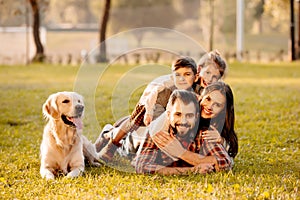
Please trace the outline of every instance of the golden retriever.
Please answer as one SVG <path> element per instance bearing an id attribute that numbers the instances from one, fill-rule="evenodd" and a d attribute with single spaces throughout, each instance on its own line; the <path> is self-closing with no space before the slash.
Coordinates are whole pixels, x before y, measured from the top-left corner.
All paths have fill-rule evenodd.
<path id="1" fill-rule="evenodd" d="M 44 129 L 43 137 L 40 149 L 41 157 L 40 175 L 44 178 L 49 179 L 53 179 L 60 173 L 62 173 L 68 177 L 72 178 L 81 175 L 84 171 L 85 166 L 84 161 L 84 155 L 92 165 L 97 165 L 101 164 L 96 162 L 99 160 L 94 145 L 90 142 L 82 134 L 83 125 L 82 120 L 84 113 L 84 101 L 82 96 L 74 92 L 59 92 L 49 96 L 42 108 L 43 113 L 47 121 L 47 123 Z"/>

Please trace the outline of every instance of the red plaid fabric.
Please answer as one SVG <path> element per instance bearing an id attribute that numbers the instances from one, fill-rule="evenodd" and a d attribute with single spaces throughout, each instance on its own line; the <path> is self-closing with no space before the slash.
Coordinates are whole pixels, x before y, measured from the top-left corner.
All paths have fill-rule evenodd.
<path id="1" fill-rule="evenodd" d="M 200 130 L 198 136 L 198 138 L 195 138 L 197 148 L 198 147 L 200 147 L 199 152 L 200 155 L 207 156 L 213 156 L 217 159 L 220 170 L 229 170 L 231 169 L 233 164 L 232 159 L 228 154 L 228 152 L 227 152 L 222 144 L 215 142 L 210 142 L 202 138 L 202 132 L 205 130 Z"/>
<path id="2" fill-rule="evenodd" d="M 129 131 L 127 132 L 132 132 L 136 130 L 141 126 L 145 126 L 144 122 L 143 122 L 146 110 L 144 105 L 142 105 L 138 104 L 135 108 L 130 116 L 130 124 L 128 128 Z"/>
<path id="3" fill-rule="evenodd" d="M 166 154 L 159 149 L 153 141 L 148 132 L 140 154 L 137 156 L 136 161 L 136 172 L 139 173 L 154 173 L 156 170 L 158 165 L 162 166 L 171 167 L 191 167 L 193 166 L 183 160 L 179 160 L 175 161 Z M 177 138 L 184 148 L 188 149 L 191 151 L 195 152 L 197 147 L 196 146 L 195 142 L 189 138 L 185 138 L 186 140 L 183 139 L 178 137 L 179 138 Z M 171 135 L 174 135 L 174 130 L 170 127 L 169 131 Z"/>
<path id="4" fill-rule="evenodd" d="M 148 132 L 146 138 L 146 139 L 143 145 L 141 152 L 136 159 L 136 164 L 135 168 L 137 173 L 153 173 L 157 170 L 157 166 L 176 167 L 191 167 L 191 165 L 183 160 L 179 160 L 175 161 L 159 149 L 153 141 Z M 202 139 L 202 130 L 198 132 L 198 133 L 193 140 L 183 140 L 180 138 L 176 138 L 179 140 L 183 147 L 195 153 L 199 153 L 200 155 L 207 156 L 213 156 L 217 159 L 219 166 L 220 170 L 227 170 L 231 169 L 232 165 L 232 161 L 230 157 L 227 152 L 221 144 L 213 142 L 208 142 Z M 172 128 L 169 129 L 170 134 L 175 134 Z"/>

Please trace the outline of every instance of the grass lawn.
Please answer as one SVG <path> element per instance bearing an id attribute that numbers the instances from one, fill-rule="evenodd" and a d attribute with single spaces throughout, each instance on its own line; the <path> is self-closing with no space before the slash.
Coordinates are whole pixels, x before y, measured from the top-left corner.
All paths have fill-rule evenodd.
<path id="1" fill-rule="evenodd" d="M 121 171 L 105 166 L 99 168 L 87 167 L 83 176 L 75 179 L 58 178 L 54 181 L 48 181 L 41 179 L 39 172 L 39 146 L 41 142 L 43 127 L 45 123 L 42 116 L 41 109 L 43 103 L 51 93 L 59 91 L 72 90 L 78 81 L 76 77 L 80 67 L 68 66 L 34 65 L 28 66 L 0 66 L 0 180 L 0 193 L 1 199 L 300 199 L 299 189 L 300 181 L 300 141 L 299 137 L 300 129 L 300 62 L 291 64 L 287 63 L 269 64 L 246 64 L 231 63 L 229 73 L 226 80 L 231 86 L 235 95 L 236 129 L 239 139 L 239 152 L 235 160 L 235 166 L 232 171 L 205 175 L 173 176 L 141 175 Z M 96 88 L 90 97 L 85 95 L 93 88 L 88 80 L 84 80 L 80 88 L 86 100 L 86 111 L 84 133 L 92 142 L 96 139 L 102 126 L 107 123 L 113 123 L 115 119 L 119 117 L 116 113 L 125 113 L 132 108 L 138 99 L 143 87 L 143 80 L 149 79 L 155 76 L 154 72 L 142 73 L 134 70 L 129 66 L 113 66 L 104 71 L 103 65 L 96 68 L 91 66 L 90 70 L 95 70 L 94 76 L 98 76 L 103 71 Z M 114 101 L 118 102 L 117 96 L 128 94 L 127 87 L 130 91 L 129 106 L 121 106 L 120 110 L 112 112 Z M 137 86 L 133 86 L 136 81 L 141 81 Z M 92 120 L 96 115 L 97 123 Z M 117 90 L 119 86 L 123 90 Z"/>

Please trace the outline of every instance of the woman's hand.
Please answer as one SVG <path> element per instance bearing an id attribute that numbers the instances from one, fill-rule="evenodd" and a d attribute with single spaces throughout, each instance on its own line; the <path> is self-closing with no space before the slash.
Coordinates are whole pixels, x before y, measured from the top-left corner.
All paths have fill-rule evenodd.
<path id="1" fill-rule="evenodd" d="M 214 126 L 210 125 L 210 129 L 203 132 L 202 135 L 203 139 L 210 141 L 208 142 L 213 142 L 222 143 L 222 138 L 220 134 L 216 128 Z"/>
<path id="2" fill-rule="evenodd" d="M 183 148 L 180 142 L 173 136 L 169 135 L 169 133 L 163 131 L 159 131 L 161 132 L 156 133 L 152 138 L 155 144 L 162 150 L 171 156 L 176 158 L 180 158 L 187 150 Z"/>
<path id="3" fill-rule="evenodd" d="M 154 117 L 148 114 L 147 113 L 144 117 L 144 124 L 147 126 L 150 124 L 153 118 Z"/>

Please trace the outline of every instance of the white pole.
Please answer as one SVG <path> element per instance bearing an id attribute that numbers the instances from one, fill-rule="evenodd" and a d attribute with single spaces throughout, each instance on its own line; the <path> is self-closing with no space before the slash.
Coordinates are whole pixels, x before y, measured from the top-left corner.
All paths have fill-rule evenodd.
<path id="1" fill-rule="evenodd" d="M 29 57 L 30 50 L 29 35 L 29 15 L 28 17 L 29 12 L 28 7 L 27 0 L 25 0 L 25 5 L 26 11 L 25 16 L 26 14 L 25 20 L 26 18 L 26 28 L 25 30 L 26 34 L 25 32 L 26 36 L 26 48 L 25 57 L 26 61 L 25 62 L 27 66 L 30 62 L 30 55 Z"/>
<path id="2" fill-rule="evenodd" d="M 243 56 L 242 54 L 244 46 L 243 44 L 244 38 L 244 0 L 237 0 L 237 4 L 236 19 L 236 47 L 237 59 L 238 61 L 242 61 L 243 60 Z"/>

